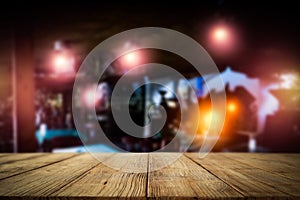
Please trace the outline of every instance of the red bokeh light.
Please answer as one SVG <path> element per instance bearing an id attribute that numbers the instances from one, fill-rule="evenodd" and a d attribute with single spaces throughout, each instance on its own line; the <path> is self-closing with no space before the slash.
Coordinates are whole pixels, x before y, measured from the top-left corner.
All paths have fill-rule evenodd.
<path id="1" fill-rule="evenodd" d="M 219 25 L 212 26 L 208 34 L 209 40 L 209 46 L 212 51 L 214 51 L 214 53 L 224 54 L 231 53 L 234 49 L 238 48 L 237 40 L 237 36 L 236 32 L 233 27 L 226 24 L 217 24 Z"/>
<path id="2" fill-rule="evenodd" d="M 229 33 L 227 29 L 223 27 L 218 27 L 218 29 L 217 27 L 215 31 L 214 29 L 214 37 L 216 41 L 217 42 L 222 43 L 226 43 L 228 41 Z"/>
<path id="3" fill-rule="evenodd" d="M 66 57 L 62 55 L 57 55 L 55 58 L 54 62 L 55 66 L 65 66 L 68 62 Z"/>
<path id="4" fill-rule="evenodd" d="M 56 73 L 70 73 L 74 72 L 74 58 L 68 54 L 61 52 L 57 52 L 59 53 L 55 53 L 52 59 L 53 72 L 54 71 Z"/>
<path id="5" fill-rule="evenodd" d="M 143 56 L 141 52 L 139 51 L 133 51 L 135 52 L 131 52 L 125 55 L 120 58 L 122 67 L 126 68 L 124 69 L 129 69 L 133 67 L 135 67 L 143 63 Z"/>
<path id="6" fill-rule="evenodd" d="M 230 28 L 224 25 L 220 25 L 215 27 L 214 27 L 211 34 L 211 41 L 214 45 L 219 47 L 219 48 L 227 46 L 232 44 L 234 37 L 231 29 Z"/>

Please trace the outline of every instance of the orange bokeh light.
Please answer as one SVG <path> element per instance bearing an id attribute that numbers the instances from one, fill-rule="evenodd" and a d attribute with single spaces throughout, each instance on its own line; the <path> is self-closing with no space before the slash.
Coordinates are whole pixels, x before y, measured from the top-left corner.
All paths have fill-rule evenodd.
<path id="1" fill-rule="evenodd" d="M 237 109 L 237 107 L 235 103 L 233 102 L 229 102 L 227 106 L 227 110 L 230 112 L 235 112 Z"/>

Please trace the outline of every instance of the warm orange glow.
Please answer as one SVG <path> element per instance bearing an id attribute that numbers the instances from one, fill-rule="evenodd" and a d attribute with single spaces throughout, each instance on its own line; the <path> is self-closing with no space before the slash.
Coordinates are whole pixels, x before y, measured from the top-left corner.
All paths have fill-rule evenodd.
<path id="1" fill-rule="evenodd" d="M 208 130 L 211 125 L 212 119 L 212 113 L 210 110 L 209 112 L 205 114 L 203 119 L 204 121 L 204 130 Z"/>
<path id="2" fill-rule="evenodd" d="M 209 112 L 204 116 L 204 121 L 206 124 L 210 124 L 211 122 L 212 114 L 213 113 Z"/>
<path id="3" fill-rule="evenodd" d="M 235 112 L 237 108 L 236 104 L 232 102 L 229 102 L 227 106 L 227 110 L 230 112 Z"/>

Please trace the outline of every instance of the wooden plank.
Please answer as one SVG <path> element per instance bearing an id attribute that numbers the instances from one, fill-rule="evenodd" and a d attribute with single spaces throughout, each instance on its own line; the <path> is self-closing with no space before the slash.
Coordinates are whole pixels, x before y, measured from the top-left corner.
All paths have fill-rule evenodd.
<path id="1" fill-rule="evenodd" d="M 6 155 L 2 157 L 0 157 L 0 163 L 1 165 L 5 163 L 10 163 L 21 160 L 24 160 L 36 157 L 42 156 L 45 154 L 43 153 L 21 153 L 15 154 L 17 153 L 12 153 L 10 154 Z"/>
<path id="2" fill-rule="evenodd" d="M 282 171 L 286 171 L 286 169 L 288 169 L 294 171 L 300 171 L 300 154 L 276 154 L 272 153 L 268 154 L 264 153 L 231 153 L 226 156 L 228 156 L 233 159 L 240 161 L 246 161 L 246 160 L 255 162 L 256 163 L 264 164 L 268 164 L 265 166 L 272 167 L 272 170 L 280 172 Z"/>
<path id="3" fill-rule="evenodd" d="M 286 177 L 295 180 L 300 181 L 300 154 L 256 154 L 258 153 L 252 154 L 241 154 L 235 153 L 226 156 L 227 158 L 230 157 L 230 158 L 253 167 L 259 168 L 266 171 L 274 173 L 278 175 Z"/>
<path id="4" fill-rule="evenodd" d="M 130 154 L 125 153 L 121 153 L 113 156 L 105 162 L 111 166 L 115 166 L 119 169 L 113 169 L 102 164 L 94 168 L 87 173 L 70 184 L 53 193 L 50 197 L 66 197 L 70 198 L 74 197 L 85 197 L 86 200 L 89 197 L 97 197 L 97 199 L 105 199 L 109 198 L 116 199 L 130 198 L 139 199 L 146 199 L 147 171 L 147 166 L 148 154 L 141 153 L 137 154 L 130 153 Z M 131 171 L 132 172 L 139 172 L 137 173 L 126 173 Z"/>
<path id="5" fill-rule="evenodd" d="M 184 156 L 179 157 L 174 163 L 164 168 L 155 171 L 151 171 L 152 169 L 161 167 L 167 163 L 173 158 L 177 156 L 175 153 L 153 153 L 149 155 L 149 168 L 148 197 L 151 198 L 179 199 L 188 199 L 201 198 L 205 199 L 226 198 L 234 199 L 243 198 L 243 196 L 231 187 L 186 157 Z"/>
<path id="6" fill-rule="evenodd" d="M 299 169 L 300 163 L 300 154 L 294 154 L 268 153 L 229 153 L 228 155 L 232 158 L 240 159 L 252 160 L 264 162 L 267 160 L 269 164 L 272 164 L 277 165 L 276 168 L 279 168 L 279 171 L 283 169 L 283 170 L 287 168 L 293 168 L 293 170 L 295 170 L 300 171 L 300 167 Z M 281 165 L 278 165 L 276 164 L 281 163 Z M 228 154 L 223 154 L 226 155 Z"/>
<path id="7" fill-rule="evenodd" d="M 155 198 L 164 199 L 208 199 L 267 198 L 284 199 L 289 198 L 300 199 L 300 181 L 286 176 L 299 175 L 299 154 L 268 154 L 212 153 L 203 159 L 198 158 L 198 153 L 187 153 L 167 167 L 152 171 L 156 168 L 164 165 L 180 154 L 173 153 L 164 153 L 138 154 L 127 153 L 113 154 L 102 154 L 96 154 L 103 159 L 110 166 L 114 166 L 115 169 L 109 167 L 95 159 L 90 154 L 79 154 L 75 156 L 71 154 L 16 154 L 0 157 L 0 162 L 7 158 L 0 166 L 0 174 L 4 179 L 0 180 L 0 199 L 18 199 L 22 198 L 31 199 L 43 198 L 52 199 L 125 199 L 129 198 L 138 199 L 151 199 Z"/>
<path id="8" fill-rule="evenodd" d="M 39 155 L 41 156 L 30 157 L 24 160 L 24 159 L 19 160 L 12 162 L 7 162 L 3 164 L 0 165 L 0 180 L 8 177 L 23 173 L 32 170 L 45 166 L 64 160 L 75 156 L 79 154 L 52 154 L 46 153 L 44 154 Z"/>
<path id="9" fill-rule="evenodd" d="M 274 174 L 249 165 L 238 162 L 230 158 L 230 154 L 210 154 L 206 157 L 204 159 L 200 159 L 197 153 L 187 154 L 188 158 L 189 157 L 230 185 L 235 188 L 244 195 L 249 198 L 269 198 L 273 197 L 285 199 L 292 197 L 300 197 L 300 186 L 299 182 L 280 176 Z"/>
<path id="10" fill-rule="evenodd" d="M 97 160 L 89 154 L 81 154 L 81 155 L 65 160 L 61 162 L 57 163 L 35 170 L 26 172 L 22 174 L 1 180 L 0 183 L 0 197 L 5 198 L 9 198 L 21 196 L 22 197 L 28 197 L 28 199 L 35 198 L 33 197 L 47 196 L 58 190 L 81 176 L 85 173 L 99 164 L 99 161 Z M 103 154 L 102 156 L 106 157 L 112 154 Z"/>
<path id="11" fill-rule="evenodd" d="M 0 159 L 7 156 L 11 155 L 11 153 L 0 153 Z M 1 161 L 0 163 L 1 165 Z"/>

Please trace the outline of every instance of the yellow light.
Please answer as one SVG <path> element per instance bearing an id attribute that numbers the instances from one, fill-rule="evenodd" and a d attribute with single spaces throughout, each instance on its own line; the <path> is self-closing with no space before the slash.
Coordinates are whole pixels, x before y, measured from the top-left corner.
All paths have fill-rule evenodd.
<path id="1" fill-rule="evenodd" d="M 203 119 L 204 121 L 204 128 L 203 126 L 204 130 L 208 130 L 211 124 L 212 120 L 212 113 L 210 110 L 209 112 L 205 114 Z"/>
<path id="2" fill-rule="evenodd" d="M 227 110 L 230 112 L 235 112 L 237 108 L 235 103 L 231 102 L 227 105 Z"/>
<path id="3" fill-rule="evenodd" d="M 205 124 L 210 124 L 211 122 L 212 114 L 213 113 L 209 112 L 204 116 L 204 120 Z"/>

